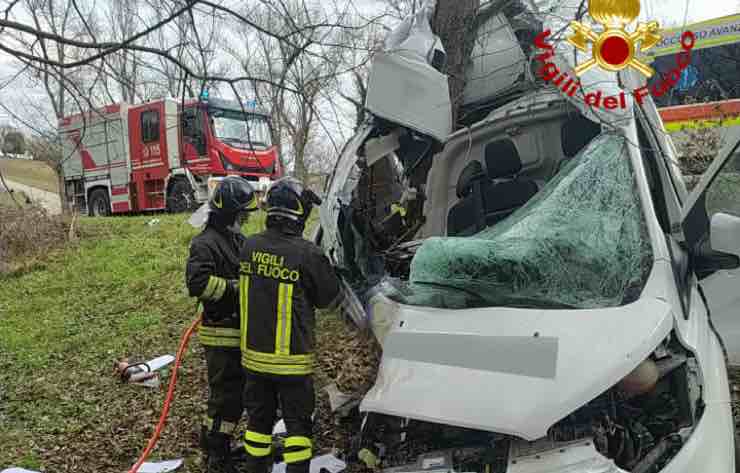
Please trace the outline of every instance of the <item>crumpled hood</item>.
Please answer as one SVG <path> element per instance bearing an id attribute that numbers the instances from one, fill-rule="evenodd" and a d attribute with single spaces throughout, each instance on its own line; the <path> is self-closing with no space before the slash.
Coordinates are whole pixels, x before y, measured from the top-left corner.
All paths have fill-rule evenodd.
<path id="1" fill-rule="evenodd" d="M 383 356 L 376 383 L 363 400 L 360 410 L 512 435 L 532 440 L 544 437 L 551 426 L 617 383 L 647 357 L 672 329 L 673 317 L 669 304 L 651 297 L 622 307 L 588 310 L 571 310 L 496 308 L 452 310 L 405 306 L 377 294 L 369 303 L 369 313 L 377 336 L 383 347 Z"/>

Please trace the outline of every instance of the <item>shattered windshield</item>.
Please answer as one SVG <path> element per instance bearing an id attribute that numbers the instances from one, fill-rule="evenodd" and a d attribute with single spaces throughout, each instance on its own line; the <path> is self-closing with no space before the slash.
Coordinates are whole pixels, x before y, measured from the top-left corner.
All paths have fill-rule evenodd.
<path id="1" fill-rule="evenodd" d="M 409 284 L 390 296 L 408 304 L 449 308 L 500 306 L 556 308 L 591 308 L 619 306 L 637 300 L 652 265 L 652 252 L 624 136 L 604 133 L 595 139 L 569 163 L 528 203 L 505 220 L 473 236 L 464 238 L 429 238 L 418 250 L 411 264 Z"/>

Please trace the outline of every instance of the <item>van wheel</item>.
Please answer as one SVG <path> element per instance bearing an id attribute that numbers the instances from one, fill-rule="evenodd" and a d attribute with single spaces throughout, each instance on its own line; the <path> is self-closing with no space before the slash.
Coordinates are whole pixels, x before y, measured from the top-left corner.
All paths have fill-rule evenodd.
<path id="1" fill-rule="evenodd" d="M 171 186 L 167 198 L 167 211 L 173 213 L 179 213 L 193 210 L 195 206 L 195 199 L 193 190 L 188 181 L 181 179 L 177 179 Z"/>
<path id="2" fill-rule="evenodd" d="M 106 189 L 96 189 L 91 192 L 88 207 L 88 215 L 91 216 L 100 217 L 109 216 L 111 212 L 110 200 Z"/>

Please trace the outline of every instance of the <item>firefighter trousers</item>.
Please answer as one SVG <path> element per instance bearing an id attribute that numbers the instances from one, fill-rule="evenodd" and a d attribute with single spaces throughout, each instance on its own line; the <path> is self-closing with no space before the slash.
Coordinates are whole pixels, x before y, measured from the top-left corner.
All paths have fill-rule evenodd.
<path id="1" fill-rule="evenodd" d="M 245 445 L 252 467 L 249 471 L 255 473 L 266 473 L 272 464 L 272 430 L 276 421 L 277 409 L 280 408 L 287 432 L 284 448 L 283 457 L 287 467 L 287 473 L 308 473 L 313 450 L 311 441 L 313 424 L 311 418 L 314 410 L 315 398 L 312 376 L 263 376 L 247 372 L 246 378 L 245 406 L 248 413 L 248 426 L 245 436 Z"/>
<path id="2" fill-rule="evenodd" d="M 209 390 L 209 395 L 207 403 L 208 429 L 233 435 L 244 409 L 243 398 L 244 394 L 245 376 L 241 362 L 241 353 L 239 348 L 204 346 L 205 352 Z M 213 425 L 218 422 L 220 426 Z"/>

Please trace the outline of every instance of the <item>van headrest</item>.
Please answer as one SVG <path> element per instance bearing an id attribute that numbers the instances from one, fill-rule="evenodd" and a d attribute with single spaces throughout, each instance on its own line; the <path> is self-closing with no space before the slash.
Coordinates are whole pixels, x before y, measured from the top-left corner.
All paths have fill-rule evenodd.
<path id="1" fill-rule="evenodd" d="M 469 163 L 464 167 L 459 176 L 456 187 L 456 196 L 461 199 L 466 196 L 471 192 L 473 183 L 478 180 L 486 176 L 485 175 L 481 162 L 474 160 Z"/>
<path id="2" fill-rule="evenodd" d="M 522 170 L 522 163 L 519 154 L 512 140 L 499 140 L 487 144 L 485 148 L 485 158 L 487 174 L 490 179 L 496 179 L 506 177 L 511 177 L 516 175 Z"/>

